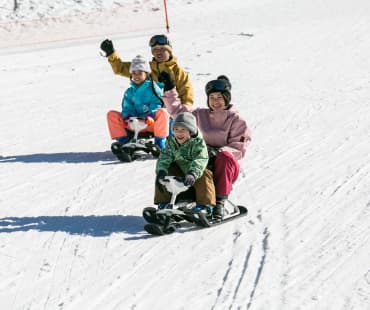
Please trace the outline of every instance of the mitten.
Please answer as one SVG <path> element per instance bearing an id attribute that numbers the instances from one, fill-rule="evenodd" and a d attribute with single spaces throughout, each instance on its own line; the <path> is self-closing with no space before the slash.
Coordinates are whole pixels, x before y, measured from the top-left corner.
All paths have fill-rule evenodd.
<path id="1" fill-rule="evenodd" d="M 168 72 L 164 71 L 162 71 L 158 77 L 158 81 L 163 83 L 164 85 L 164 91 L 167 91 L 173 89 L 175 87 L 175 83 L 171 76 Z"/>
<path id="2" fill-rule="evenodd" d="M 189 186 L 193 186 L 196 180 L 196 177 L 191 173 L 189 173 L 185 175 L 184 180 L 184 185 Z"/>
<path id="3" fill-rule="evenodd" d="M 214 166 L 214 163 L 217 156 L 219 152 L 219 149 L 207 146 L 208 152 L 208 158 L 209 156 L 207 167 L 212 170 L 213 170 Z"/>
<path id="4" fill-rule="evenodd" d="M 100 46 L 101 50 L 103 50 L 105 53 L 105 57 L 109 57 L 112 53 L 113 55 L 114 49 L 113 44 L 111 40 L 107 39 L 103 41 Z"/>
<path id="5" fill-rule="evenodd" d="M 145 119 L 145 124 L 146 122 L 147 126 L 149 126 L 153 125 L 155 121 L 154 120 L 152 116 L 148 115 Z"/>
<path id="6" fill-rule="evenodd" d="M 207 147 L 209 159 L 214 159 L 217 155 L 219 151 L 217 148 L 209 147 Z"/>

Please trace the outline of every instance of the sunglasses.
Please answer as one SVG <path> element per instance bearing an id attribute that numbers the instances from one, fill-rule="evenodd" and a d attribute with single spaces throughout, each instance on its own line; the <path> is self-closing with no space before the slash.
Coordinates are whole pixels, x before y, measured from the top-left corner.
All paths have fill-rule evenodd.
<path id="1" fill-rule="evenodd" d="M 205 87 L 205 90 L 207 95 L 211 93 L 212 92 L 219 92 L 230 91 L 231 89 L 229 83 L 226 82 L 222 80 L 218 79 L 219 80 L 213 80 L 207 83 Z"/>
<path id="2" fill-rule="evenodd" d="M 170 45 L 170 41 L 168 40 L 167 36 L 163 35 L 155 35 L 150 39 L 149 44 L 150 47 L 153 47 L 157 45 Z"/>

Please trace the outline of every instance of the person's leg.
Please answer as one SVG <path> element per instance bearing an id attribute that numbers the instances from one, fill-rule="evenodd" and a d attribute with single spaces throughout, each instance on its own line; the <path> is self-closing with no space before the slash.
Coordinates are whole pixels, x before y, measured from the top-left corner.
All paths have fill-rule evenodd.
<path id="1" fill-rule="evenodd" d="M 126 127 L 126 125 L 120 112 L 116 111 L 109 111 L 107 114 L 107 120 L 109 132 L 112 139 L 116 139 L 127 136 Z"/>
<path id="2" fill-rule="evenodd" d="M 160 189 L 156 183 L 155 188 L 154 204 L 166 203 L 170 202 L 171 198 L 171 193 L 169 193 L 163 185 Z M 184 175 L 180 168 L 176 165 L 177 164 L 172 163 L 169 168 L 168 175 L 170 176 L 174 176 L 183 177 Z M 184 195 L 185 192 L 183 192 L 178 195 L 178 199 L 180 197 L 182 193 Z"/>
<path id="3" fill-rule="evenodd" d="M 215 161 L 213 174 L 216 190 L 216 196 L 223 196 L 227 197 L 230 193 L 232 188 L 232 184 L 237 180 L 239 174 L 240 168 L 239 164 L 229 152 L 224 151 L 217 154 Z"/>
<path id="4" fill-rule="evenodd" d="M 158 205 L 158 204 L 171 202 L 170 201 L 171 199 L 171 193 L 169 193 L 162 185 L 161 189 L 156 183 L 155 187 L 154 204 Z"/>
<path id="5" fill-rule="evenodd" d="M 214 167 L 214 179 L 216 190 L 216 206 L 214 209 L 214 217 L 218 218 L 222 218 L 224 214 L 223 209 L 225 200 L 227 199 L 232 189 L 232 184 L 236 181 L 239 174 L 240 168 L 239 164 L 229 152 L 220 152 L 217 156 L 215 160 Z"/>
<path id="6" fill-rule="evenodd" d="M 215 188 L 213 180 L 213 174 L 211 170 L 207 169 L 206 168 L 202 176 L 198 179 L 196 181 L 194 185 L 195 192 L 196 198 L 196 204 L 198 205 L 209 206 L 214 206 L 216 203 L 216 195 Z"/>
<path id="7" fill-rule="evenodd" d="M 160 108 L 155 112 L 154 121 L 155 119 L 154 126 L 154 136 L 157 137 L 167 137 L 169 133 L 169 115 L 166 109 L 164 108 Z"/>
<path id="8" fill-rule="evenodd" d="M 155 138 L 155 144 L 161 149 L 165 148 L 166 139 L 169 134 L 169 115 L 166 109 L 162 108 L 156 111 L 155 116 L 155 121 L 153 126 L 153 130 Z"/>

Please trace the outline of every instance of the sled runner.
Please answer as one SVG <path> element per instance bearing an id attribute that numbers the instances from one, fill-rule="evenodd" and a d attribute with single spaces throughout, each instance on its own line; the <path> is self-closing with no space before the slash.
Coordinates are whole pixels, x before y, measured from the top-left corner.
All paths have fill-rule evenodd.
<path id="1" fill-rule="evenodd" d="M 170 176 L 166 176 L 164 181 L 161 182 L 172 195 L 171 197 L 171 201 L 161 209 L 157 209 L 153 207 L 148 207 L 143 209 L 143 217 L 149 223 L 144 226 L 144 228 L 147 232 L 154 235 L 161 235 L 173 233 L 179 228 L 188 227 L 190 223 L 199 228 L 209 227 L 224 223 L 238 218 L 247 215 L 248 211 L 246 207 L 237 205 L 226 199 L 225 206 L 225 215 L 222 220 L 213 218 L 212 215 L 211 208 L 196 209 L 194 201 L 176 201 L 177 196 L 181 193 L 189 189 L 178 177 Z"/>
<path id="2" fill-rule="evenodd" d="M 154 137 L 152 133 L 148 132 L 140 133 L 140 131 L 144 129 L 148 126 L 146 122 L 142 119 L 137 117 L 129 117 L 129 127 L 134 133 L 133 138 L 127 143 L 123 144 L 119 142 L 114 142 L 111 146 L 111 150 L 116 157 L 122 162 L 130 162 L 139 158 L 145 158 L 149 153 L 154 157 L 158 157 L 160 153 L 160 149 L 154 142 Z"/>

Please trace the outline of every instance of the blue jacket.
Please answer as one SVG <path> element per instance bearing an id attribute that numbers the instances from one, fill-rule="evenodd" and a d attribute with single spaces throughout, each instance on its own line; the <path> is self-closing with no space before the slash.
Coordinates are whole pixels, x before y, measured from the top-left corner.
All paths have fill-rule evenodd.
<path id="1" fill-rule="evenodd" d="M 141 85 L 137 85 L 131 81 L 131 85 L 125 92 L 122 101 L 122 115 L 125 120 L 128 116 L 132 116 L 144 118 L 149 115 L 154 116 L 157 110 L 162 107 L 162 103 L 158 97 L 153 93 L 152 85 L 152 81 L 150 79 L 146 79 Z M 155 91 L 158 96 L 162 97 L 163 93 L 163 89 L 155 82 L 153 84 Z"/>

